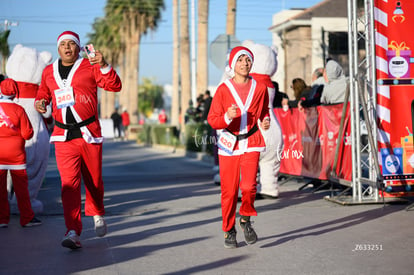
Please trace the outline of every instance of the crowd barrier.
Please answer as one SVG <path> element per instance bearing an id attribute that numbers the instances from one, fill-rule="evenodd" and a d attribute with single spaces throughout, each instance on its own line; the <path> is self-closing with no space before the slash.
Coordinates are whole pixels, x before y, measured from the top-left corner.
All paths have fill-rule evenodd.
<path id="1" fill-rule="evenodd" d="M 335 159 L 336 148 L 343 109 L 343 104 L 336 104 L 305 108 L 303 112 L 295 108 L 291 108 L 286 111 L 280 108 L 274 108 L 275 114 L 281 126 L 283 135 L 284 147 L 283 151 L 278 153 L 281 161 L 280 173 L 323 180 L 329 179 Z M 350 133 L 350 110 L 348 105 L 346 111 L 342 134 L 339 140 L 341 143 L 339 148 L 336 173 L 336 177 L 350 181 L 352 176 L 351 138 Z"/>

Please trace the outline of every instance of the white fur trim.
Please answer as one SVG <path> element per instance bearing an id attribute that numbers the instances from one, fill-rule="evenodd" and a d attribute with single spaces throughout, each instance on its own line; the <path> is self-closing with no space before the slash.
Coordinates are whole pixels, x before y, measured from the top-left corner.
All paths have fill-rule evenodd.
<path id="1" fill-rule="evenodd" d="M 234 67 L 236 63 L 238 58 L 242 55 L 247 55 L 251 60 L 253 63 L 253 57 L 248 51 L 244 50 L 241 50 L 236 53 L 231 61 L 231 69 L 234 70 Z"/>
<path id="2" fill-rule="evenodd" d="M 57 45 L 59 48 L 59 44 L 64 40 L 69 39 L 75 42 L 79 47 L 80 49 L 80 41 L 73 35 L 67 34 L 60 36 L 57 42 Z"/>
<path id="3" fill-rule="evenodd" d="M 225 121 L 227 124 L 228 126 L 231 122 L 233 120 L 229 118 L 227 112 L 226 112 L 224 116 Z"/>
<path id="4" fill-rule="evenodd" d="M 230 80 L 227 80 L 223 83 L 227 86 L 236 102 L 237 105 L 241 112 L 241 120 L 239 130 L 239 134 L 244 134 L 248 133 L 247 126 L 247 113 L 253 98 L 255 92 L 256 86 L 256 81 L 253 79 L 250 80 L 252 81 L 251 86 L 245 103 L 244 105 L 242 101 Z M 236 152 L 244 153 L 242 152 L 247 152 L 250 150 L 248 146 L 248 139 L 242 139 L 244 140 L 240 140 L 238 146 L 239 146 L 237 150 L 233 151 L 232 155 L 239 154 Z"/>
<path id="5" fill-rule="evenodd" d="M 26 164 L 12 165 L 11 163 L 10 165 L 4 164 L 5 165 L 0 165 L 0 169 L 3 170 L 21 170 L 26 169 Z"/>
<path id="6" fill-rule="evenodd" d="M 266 151 L 266 147 L 250 147 L 245 150 L 243 150 L 237 149 L 232 152 L 232 154 L 229 154 L 219 148 L 218 153 L 219 155 L 226 156 L 232 156 L 243 155 L 244 153 L 253 152 L 264 152 Z"/>
<path id="7" fill-rule="evenodd" d="M 100 69 L 102 73 L 102 74 L 106 74 L 110 72 L 112 67 L 108 64 L 108 66 L 104 68 L 100 68 Z"/>

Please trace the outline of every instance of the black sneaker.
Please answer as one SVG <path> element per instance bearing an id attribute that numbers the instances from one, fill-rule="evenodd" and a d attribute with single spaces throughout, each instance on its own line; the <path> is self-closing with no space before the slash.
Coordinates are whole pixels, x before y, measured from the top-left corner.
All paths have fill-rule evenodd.
<path id="1" fill-rule="evenodd" d="M 234 226 L 230 231 L 224 233 L 224 247 L 227 248 L 237 248 L 237 244 L 236 235 L 237 233 Z"/>
<path id="2" fill-rule="evenodd" d="M 25 227 L 31 227 L 40 225 L 43 223 L 40 220 L 35 217 L 31 220 L 31 221 L 24 225 L 22 226 Z"/>
<path id="3" fill-rule="evenodd" d="M 239 221 L 239 224 L 241 228 L 244 233 L 245 239 L 247 244 L 254 244 L 257 240 L 257 235 L 253 228 L 252 228 L 250 220 L 250 217 L 246 216 L 242 216 Z"/>

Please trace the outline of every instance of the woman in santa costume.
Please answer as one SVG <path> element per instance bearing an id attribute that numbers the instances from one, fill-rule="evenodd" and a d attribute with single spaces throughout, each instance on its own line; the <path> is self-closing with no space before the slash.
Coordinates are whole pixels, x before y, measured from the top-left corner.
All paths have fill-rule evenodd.
<path id="1" fill-rule="evenodd" d="M 28 188 L 28 178 L 26 170 L 26 162 L 25 141 L 33 137 L 33 129 L 24 109 L 12 101 L 18 91 L 17 85 L 15 81 L 9 78 L 1 82 L 0 87 L 0 143 L 5 149 L 0 150 L 0 228 L 7 227 L 10 219 L 10 210 L 7 191 L 7 172 L 10 171 L 13 183 L 14 191 L 17 201 L 18 208 L 20 213 L 20 224 L 24 227 L 40 225 L 41 221 L 36 218 L 32 209 L 30 199 Z"/>
<path id="2" fill-rule="evenodd" d="M 239 186 L 242 194 L 242 200 L 239 212 L 240 216 L 239 224 L 244 234 L 245 239 L 248 244 L 254 244 L 257 240 L 257 235 L 251 225 L 250 216 L 258 216 L 254 206 L 256 194 L 256 178 L 260 153 L 265 150 L 265 141 L 258 127 L 266 130 L 270 127 L 268 106 L 269 100 L 266 86 L 257 82 L 249 76 L 253 61 L 253 54 L 248 48 L 239 46 L 232 49 L 229 58 L 229 66 L 234 76 L 230 79 L 225 80 L 218 88 L 213 98 L 208 117 L 208 121 L 212 128 L 219 130 L 218 137 L 219 159 L 221 186 L 222 228 L 224 232 L 224 247 L 229 248 L 237 247 L 235 223 Z"/>
<path id="3" fill-rule="evenodd" d="M 98 118 L 98 87 L 108 91 L 117 92 L 121 90 L 121 81 L 114 69 L 106 62 L 101 52 L 97 51 L 87 59 L 79 55 L 81 47 L 79 37 L 75 32 L 65 31 L 57 39 L 58 52 L 60 57 L 55 62 L 44 69 L 41 82 L 35 104 L 37 110 L 41 113 L 46 112 L 45 106 L 52 104 L 52 115 L 55 121 L 55 126 L 50 140 L 55 144 L 56 160 L 62 183 L 62 190 L 61 194 L 67 231 L 62 241 L 62 246 L 74 249 L 81 247 L 80 236 L 82 231 L 81 212 L 81 176 L 83 178 L 86 189 L 85 214 L 94 218 L 96 236 L 102 237 L 106 234 L 107 228 L 103 216 L 105 212 L 103 203 L 104 189 L 102 178 L 102 141 L 101 128 Z"/>

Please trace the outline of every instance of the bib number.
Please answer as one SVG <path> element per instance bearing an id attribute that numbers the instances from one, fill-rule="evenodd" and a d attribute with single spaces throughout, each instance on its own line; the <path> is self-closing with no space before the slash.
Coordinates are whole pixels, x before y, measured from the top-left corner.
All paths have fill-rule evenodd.
<path id="1" fill-rule="evenodd" d="M 219 139 L 217 146 L 222 150 L 229 154 L 232 154 L 233 150 L 234 150 L 235 144 L 237 140 L 236 136 L 235 136 L 231 134 L 226 130 L 225 130 L 220 134 Z"/>
<path id="2" fill-rule="evenodd" d="M 61 109 L 65 107 L 72 106 L 75 104 L 74 96 L 72 87 L 68 87 L 68 88 L 59 89 L 54 91 L 56 100 L 56 104 L 58 109 Z"/>

